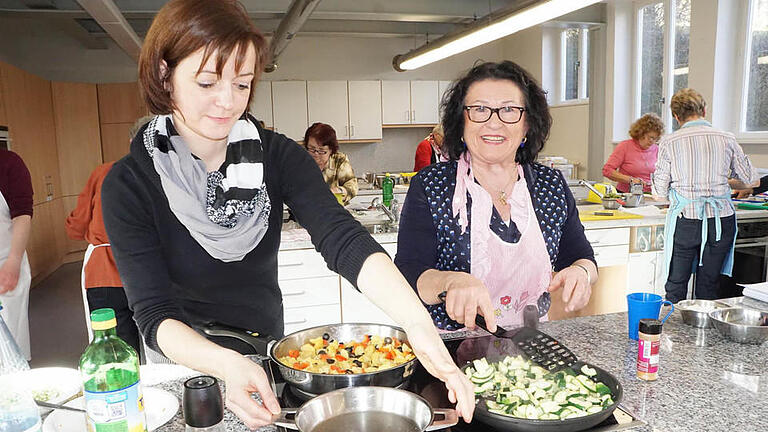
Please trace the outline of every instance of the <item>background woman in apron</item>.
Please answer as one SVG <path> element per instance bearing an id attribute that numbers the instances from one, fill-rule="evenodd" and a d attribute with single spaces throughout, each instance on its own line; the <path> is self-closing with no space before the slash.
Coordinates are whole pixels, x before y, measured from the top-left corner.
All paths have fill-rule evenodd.
<path id="1" fill-rule="evenodd" d="M 714 299 L 722 297 L 719 287 L 719 274 L 730 276 L 733 264 L 733 251 L 736 234 L 736 220 L 728 178 L 733 175 L 744 183 L 754 183 L 759 176 L 733 134 L 716 129 L 704 118 L 706 114 L 706 102 L 697 91 L 687 88 L 678 91 L 672 98 L 670 106 L 673 116 L 681 127 L 673 133 L 665 136 L 659 141 L 659 153 L 655 172 L 653 176 L 653 191 L 658 196 L 669 197 L 670 205 L 667 215 L 665 231 L 665 252 L 668 275 L 666 285 L 666 298 L 674 303 L 687 298 L 687 286 L 691 273 L 697 272 L 694 297 L 701 299 Z"/>
<path id="2" fill-rule="evenodd" d="M 84 188 L 78 197 L 77 206 L 66 219 L 66 230 L 69 237 L 75 240 L 85 240 L 89 243 L 84 257 L 81 278 L 81 284 L 87 297 L 88 310 L 85 315 L 89 317 L 89 311 L 101 308 L 111 308 L 115 310 L 118 336 L 135 349 L 137 353 L 141 352 L 138 329 L 129 306 L 110 246 L 103 220 L 101 190 L 104 179 L 113 165 L 113 161 L 99 166 L 92 172 Z M 86 318 L 86 324 L 91 321 Z"/>
<path id="3" fill-rule="evenodd" d="M 0 149 L 0 300 L 3 304 L 2 317 L 27 360 L 31 359 L 28 313 L 29 292 L 31 280 L 30 268 L 25 250 L 31 228 L 31 218 L 33 211 L 33 192 L 30 174 L 21 158 L 11 151 Z"/>
<path id="4" fill-rule="evenodd" d="M 573 197 L 560 171 L 534 163 L 548 136 L 551 120 L 544 92 L 528 72 L 513 62 L 479 64 L 452 86 L 444 101 L 442 122 L 445 132 L 444 149 L 450 160 L 425 167 L 413 178 L 401 214 L 396 263 L 428 308 L 437 327 L 444 330 L 455 330 L 465 325 L 472 330 L 477 312 L 482 314 L 492 332 L 497 324 L 514 328 L 522 325 L 525 305 L 537 305 L 540 317 L 546 317 L 550 304 L 550 292 L 561 289 L 567 312 L 580 309 L 588 303 L 597 274 L 593 251 L 584 234 Z"/>

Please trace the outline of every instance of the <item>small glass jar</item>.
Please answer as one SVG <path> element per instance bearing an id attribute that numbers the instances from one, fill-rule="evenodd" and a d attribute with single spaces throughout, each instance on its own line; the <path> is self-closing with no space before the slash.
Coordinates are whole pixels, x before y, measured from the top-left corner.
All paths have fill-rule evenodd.
<path id="1" fill-rule="evenodd" d="M 642 380 L 653 381 L 658 378 L 660 337 L 662 326 L 661 320 L 653 319 L 641 319 L 639 322 L 639 329 L 637 367 L 637 377 Z"/>

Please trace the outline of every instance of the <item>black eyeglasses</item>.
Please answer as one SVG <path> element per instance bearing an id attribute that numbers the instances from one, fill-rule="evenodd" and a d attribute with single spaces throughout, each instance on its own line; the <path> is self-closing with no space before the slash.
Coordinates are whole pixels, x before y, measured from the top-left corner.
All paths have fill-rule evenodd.
<path id="1" fill-rule="evenodd" d="M 311 148 L 313 147 L 307 147 L 307 151 L 312 154 L 321 155 L 326 155 L 330 152 L 327 150 Z"/>
<path id="2" fill-rule="evenodd" d="M 488 121 L 494 113 L 496 113 L 500 121 L 507 124 L 514 124 L 520 121 L 524 112 L 526 111 L 526 108 L 517 106 L 505 106 L 497 108 L 493 108 L 481 105 L 472 105 L 463 107 L 467 111 L 469 120 L 476 123 L 483 123 Z"/>

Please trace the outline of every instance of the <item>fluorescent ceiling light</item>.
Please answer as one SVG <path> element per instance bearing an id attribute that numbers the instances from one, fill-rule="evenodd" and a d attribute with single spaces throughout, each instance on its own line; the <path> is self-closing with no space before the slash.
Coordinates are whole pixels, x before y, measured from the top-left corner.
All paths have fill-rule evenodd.
<path id="1" fill-rule="evenodd" d="M 686 67 L 677 68 L 673 70 L 673 74 L 676 75 L 684 75 L 689 73 L 689 67 L 686 66 Z"/>
<path id="2" fill-rule="evenodd" d="M 768 55 L 764 56 L 762 56 L 757 58 L 757 64 L 768 64 Z"/>
<path id="3" fill-rule="evenodd" d="M 534 26 L 593 4 L 602 0 L 548 0 L 504 15 L 486 24 L 471 27 L 453 35 L 447 35 L 443 37 L 403 55 L 396 56 L 393 62 L 396 70 L 412 70 L 507 36 L 527 28 Z"/>

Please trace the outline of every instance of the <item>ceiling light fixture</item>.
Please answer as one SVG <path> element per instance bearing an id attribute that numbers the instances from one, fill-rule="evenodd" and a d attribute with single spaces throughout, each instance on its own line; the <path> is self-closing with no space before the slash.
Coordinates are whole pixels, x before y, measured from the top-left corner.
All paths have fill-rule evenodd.
<path id="1" fill-rule="evenodd" d="M 547 0 L 519 9 L 504 13 L 488 21 L 480 20 L 468 28 L 442 37 L 402 55 L 394 56 L 393 63 L 395 70 L 401 71 L 412 70 L 507 36 L 527 28 L 534 26 L 593 4 L 602 0 Z"/>

